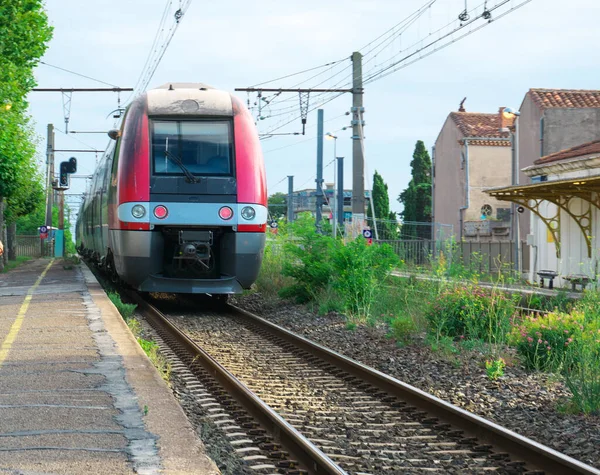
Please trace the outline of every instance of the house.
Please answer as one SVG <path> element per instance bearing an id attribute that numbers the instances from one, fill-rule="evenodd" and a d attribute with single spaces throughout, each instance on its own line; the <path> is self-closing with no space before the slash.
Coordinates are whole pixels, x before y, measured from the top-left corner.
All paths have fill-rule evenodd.
<path id="1" fill-rule="evenodd" d="M 511 240 L 511 208 L 509 204 L 491 197 L 484 192 L 485 188 L 511 185 L 512 181 L 512 170 L 511 135 L 508 127 L 512 126 L 514 119 L 506 119 L 502 113 L 505 108 L 500 108 L 499 113 L 484 113 L 466 112 L 461 104 L 459 112 L 450 112 L 437 138 L 433 152 L 433 222 L 453 225 L 455 238 L 462 241 L 496 242 Z"/>
<path id="2" fill-rule="evenodd" d="M 558 273 L 558 285 L 595 280 L 599 274 L 598 261 L 598 254 L 600 250 L 600 140 L 596 140 L 543 156 L 532 165 L 521 169 L 530 183 L 487 191 L 492 196 L 514 202 L 532 212 L 531 227 L 531 234 L 528 240 L 532 248 L 529 280 L 534 281 L 537 277 L 537 271 L 548 270 Z M 594 111 L 586 111 L 589 117 L 595 115 Z"/>

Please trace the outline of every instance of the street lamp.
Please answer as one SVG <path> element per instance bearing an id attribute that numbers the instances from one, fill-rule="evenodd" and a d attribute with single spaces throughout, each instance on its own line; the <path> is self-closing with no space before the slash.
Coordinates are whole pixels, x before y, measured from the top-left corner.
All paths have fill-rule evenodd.
<path id="1" fill-rule="evenodd" d="M 512 185 L 516 187 L 519 183 L 519 157 L 518 148 L 519 136 L 518 119 L 520 115 L 520 112 L 507 106 L 502 112 L 503 117 L 507 119 L 514 119 L 514 133 L 511 132 L 511 136 L 512 168 Z M 514 262 L 516 273 L 520 276 L 520 222 L 515 203 L 512 203 L 513 223 L 513 237 L 515 241 L 514 245 L 515 253 Z"/>
<path id="2" fill-rule="evenodd" d="M 336 187 L 337 181 L 337 176 L 336 172 L 337 168 L 334 163 L 334 186 L 333 198 L 332 202 L 333 204 L 330 208 L 333 206 L 333 236 L 336 237 L 337 233 L 337 216 L 336 195 L 337 191 Z M 330 140 L 334 140 L 334 162 L 336 161 L 337 155 L 336 149 L 337 145 L 337 137 L 331 133 L 328 132 L 324 135 Z"/>

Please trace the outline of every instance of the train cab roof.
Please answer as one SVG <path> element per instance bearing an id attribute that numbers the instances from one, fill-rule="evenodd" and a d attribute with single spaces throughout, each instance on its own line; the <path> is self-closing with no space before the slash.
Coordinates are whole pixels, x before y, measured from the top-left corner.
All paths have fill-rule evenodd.
<path id="1" fill-rule="evenodd" d="M 192 116 L 233 116 L 232 98 L 228 92 L 216 89 L 203 83 L 167 83 L 157 88 L 146 92 L 149 116 L 179 116 L 183 115 Z"/>

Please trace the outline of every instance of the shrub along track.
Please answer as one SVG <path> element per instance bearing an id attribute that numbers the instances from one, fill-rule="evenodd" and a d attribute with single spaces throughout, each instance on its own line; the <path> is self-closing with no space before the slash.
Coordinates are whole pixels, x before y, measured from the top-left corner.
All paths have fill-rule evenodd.
<path id="1" fill-rule="evenodd" d="M 138 297 L 142 312 L 159 334 L 201 380 L 204 404 L 214 405 L 215 416 L 221 420 L 251 464 L 257 471 L 301 473 L 303 468 L 315 473 L 422 473 L 427 470 L 445 473 L 480 473 L 491 471 L 498 473 L 576 473 L 599 474 L 596 470 L 444 402 L 419 390 L 335 353 L 233 306 L 200 310 L 196 302 L 153 301 L 166 315 Z M 189 340 L 183 344 L 181 336 L 173 336 L 178 326 Z M 236 390 L 237 379 L 244 384 Z"/>

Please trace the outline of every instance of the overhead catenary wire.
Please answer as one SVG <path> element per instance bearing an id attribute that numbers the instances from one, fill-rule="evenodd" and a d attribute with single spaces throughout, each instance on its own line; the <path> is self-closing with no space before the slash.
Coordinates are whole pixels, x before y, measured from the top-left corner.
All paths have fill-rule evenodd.
<path id="1" fill-rule="evenodd" d="M 100 80 L 80 73 L 64 68 L 48 63 L 43 61 L 39 61 L 39 63 L 49 67 L 57 69 L 75 75 L 103 84 L 114 87 L 118 87 L 117 85 Z"/>
<path id="2" fill-rule="evenodd" d="M 429 34 L 399 51 L 393 53 L 390 58 L 379 65 L 375 64 L 363 74 L 363 85 L 373 82 L 389 75 L 454 43 L 512 12 L 532 0 L 526 0 L 513 7 L 513 0 L 499 0 L 494 5 L 488 6 L 491 1 L 487 0 L 467 12 L 469 17 L 465 19 L 456 19 L 434 31 L 429 24 Z M 431 19 L 431 9 L 439 0 L 429 0 L 397 24 L 362 47 L 363 55 L 363 66 L 373 62 L 383 52 L 390 49 L 409 27 L 415 24 L 428 11 Z M 260 114 L 259 120 L 284 117 L 271 127 L 263 134 L 268 135 L 301 118 L 296 105 L 284 105 L 296 99 L 292 98 L 275 97 L 270 99 L 268 104 L 264 109 L 266 113 Z M 331 89 L 342 88 L 351 83 L 352 73 L 342 75 L 342 70 L 318 82 L 318 86 L 333 80 L 337 80 L 336 84 L 327 86 Z M 311 103 L 315 104 L 310 110 L 330 102 L 341 94 L 323 93 L 311 97 Z M 324 69 L 298 84 L 304 84 L 325 72 L 324 68 L 331 63 L 326 63 L 319 67 L 308 69 L 280 77 L 285 78 L 299 75 L 315 69 Z M 510 2 L 511 8 L 492 17 L 492 13 Z M 470 27 L 470 31 L 456 38 L 455 34 Z M 483 24 L 473 28 L 475 21 L 486 20 Z M 276 80 L 269 80 L 258 84 L 265 84 Z M 422 43 L 429 38 L 432 38 L 426 45 Z M 316 88 L 317 84 L 306 88 Z"/>
<path id="3" fill-rule="evenodd" d="M 166 28 L 166 19 L 173 5 L 173 0 L 168 0 L 162 15 L 160 23 L 148 56 L 141 73 L 134 88 L 134 92 L 129 96 L 126 102 L 128 102 L 134 97 L 136 97 L 144 91 L 154 75 L 162 59 L 180 24 L 192 1 L 193 0 L 180 0 L 178 9 L 174 12 L 172 23 L 166 33 L 162 34 Z"/>

